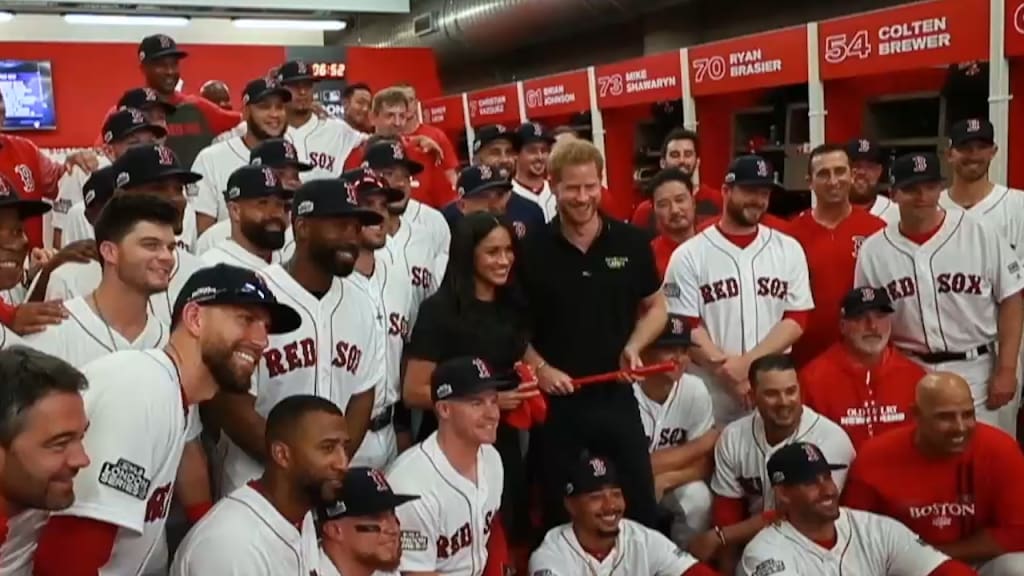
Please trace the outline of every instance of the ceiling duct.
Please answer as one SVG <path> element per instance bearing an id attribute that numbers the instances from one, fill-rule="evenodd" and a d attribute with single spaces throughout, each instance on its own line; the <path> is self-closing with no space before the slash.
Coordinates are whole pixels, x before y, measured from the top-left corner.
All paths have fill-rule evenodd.
<path id="1" fill-rule="evenodd" d="M 642 13 L 689 1 L 683 0 L 413 0 L 409 14 L 398 16 L 363 16 L 346 32 L 340 36 L 341 42 L 374 47 L 428 47 L 433 49 L 441 61 L 471 55 L 480 57 L 507 52 L 529 45 L 576 33 L 589 28 L 627 20 Z M 422 33 L 424 18 L 428 18 L 434 23 L 432 32 Z"/>

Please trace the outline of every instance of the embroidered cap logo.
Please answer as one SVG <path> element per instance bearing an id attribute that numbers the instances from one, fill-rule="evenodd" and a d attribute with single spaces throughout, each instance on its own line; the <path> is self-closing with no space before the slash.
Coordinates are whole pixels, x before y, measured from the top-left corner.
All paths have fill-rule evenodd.
<path id="1" fill-rule="evenodd" d="M 968 119 L 966 122 L 966 129 L 968 133 L 973 133 L 981 131 L 981 123 L 979 119 Z"/>
<path id="2" fill-rule="evenodd" d="M 390 492 L 391 488 L 385 476 L 377 469 L 372 469 L 369 473 L 370 478 L 374 481 L 377 491 L 383 493 Z"/>
<path id="3" fill-rule="evenodd" d="M 589 460 L 589 464 L 592 469 L 594 477 L 604 477 L 607 473 L 607 468 L 606 464 L 603 459 L 597 458 L 593 458 Z"/>
<path id="4" fill-rule="evenodd" d="M 486 363 L 482 359 L 474 358 L 473 360 L 473 364 L 476 368 L 481 379 L 488 379 L 492 377 L 490 370 Z"/>
<path id="5" fill-rule="evenodd" d="M 349 203 L 354 205 L 357 204 L 357 183 L 348 181 L 346 181 L 345 184 L 347 199 Z"/>
<path id="6" fill-rule="evenodd" d="M 861 153 L 866 153 L 870 151 L 871 147 L 870 141 L 863 139 L 858 140 L 858 151 Z"/>
<path id="7" fill-rule="evenodd" d="M 912 160 L 913 160 L 913 171 L 916 173 L 923 173 L 928 169 L 928 165 L 926 157 L 919 155 L 915 155 Z"/>
<path id="8" fill-rule="evenodd" d="M 392 143 L 392 153 L 393 159 L 398 160 L 404 160 L 404 150 L 401 144 L 396 142 L 397 143 Z"/>
<path id="9" fill-rule="evenodd" d="M 808 462 L 816 462 L 821 460 L 821 455 L 819 450 L 814 446 L 809 444 L 805 444 L 802 446 Z"/>
<path id="10" fill-rule="evenodd" d="M 297 158 L 297 154 L 296 150 L 294 146 L 291 142 L 287 140 L 283 140 L 284 146 L 284 152 L 286 159 L 290 160 L 294 160 Z"/>
<path id="11" fill-rule="evenodd" d="M 158 155 L 158 161 L 160 165 L 167 166 L 171 166 L 175 164 L 175 158 L 173 152 L 168 148 L 162 145 L 157 145 L 155 149 Z"/>
<path id="12" fill-rule="evenodd" d="M 866 287 L 861 289 L 861 295 L 862 299 L 866 302 L 872 302 L 875 298 L 875 293 L 874 289 L 870 287 Z"/>
<path id="13" fill-rule="evenodd" d="M 762 177 L 768 177 L 768 167 L 766 161 L 762 160 L 758 160 L 756 166 L 757 172 L 757 176 Z"/>

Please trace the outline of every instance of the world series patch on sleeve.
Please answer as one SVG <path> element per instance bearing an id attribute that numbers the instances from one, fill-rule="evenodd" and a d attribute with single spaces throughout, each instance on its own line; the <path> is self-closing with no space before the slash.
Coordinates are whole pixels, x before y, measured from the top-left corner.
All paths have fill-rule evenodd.
<path id="1" fill-rule="evenodd" d="M 401 533 L 401 549 L 404 551 L 425 551 L 428 547 L 428 538 L 418 531 L 404 530 Z"/>

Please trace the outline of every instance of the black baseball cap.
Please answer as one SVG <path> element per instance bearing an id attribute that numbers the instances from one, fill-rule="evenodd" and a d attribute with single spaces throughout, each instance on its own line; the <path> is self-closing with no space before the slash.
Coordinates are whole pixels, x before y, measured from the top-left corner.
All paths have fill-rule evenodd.
<path id="1" fill-rule="evenodd" d="M 148 36 L 143 38 L 138 47 L 138 57 L 140 62 L 145 62 L 169 56 L 173 56 L 179 59 L 189 56 L 186 52 L 178 48 L 174 39 L 169 36 L 162 34 Z"/>
<path id="2" fill-rule="evenodd" d="M 989 120 L 982 118 L 972 118 L 959 121 L 952 126 L 950 130 L 950 139 L 952 147 L 958 147 L 973 141 L 977 141 L 990 145 L 994 145 L 995 141 L 994 134 L 994 126 Z"/>
<path id="3" fill-rule="evenodd" d="M 519 139 L 516 133 L 508 130 L 504 125 L 498 124 L 486 125 L 476 130 L 473 148 L 474 153 L 478 152 L 485 146 L 495 141 L 503 139 L 511 143 L 514 148 L 519 149 Z"/>
<path id="4" fill-rule="evenodd" d="M 665 328 L 661 334 L 651 345 L 651 347 L 658 348 L 681 347 L 689 347 L 693 345 L 691 338 L 691 329 L 687 323 L 684 316 L 675 314 L 669 314 Z"/>
<path id="5" fill-rule="evenodd" d="M 841 313 L 844 318 L 856 317 L 872 310 L 882 311 L 888 313 L 893 313 L 894 309 L 888 292 L 883 288 L 868 287 L 856 287 L 848 292 L 842 301 Z"/>
<path id="6" fill-rule="evenodd" d="M 570 468 L 568 474 L 568 481 L 565 487 L 565 496 L 579 496 L 599 491 L 608 487 L 618 487 L 619 483 L 615 466 L 609 461 L 600 457 L 583 454 Z"/>
<path id="7" fill-rule="evenodd" d="M 341 174 L 340 179 L 348 185 L 354 185 L 356 190 L 357 200 L 375 194 L 380 194 L 384 196 L 388 204 L 398 202 L 404 199 L 405 195 L 402 191 L 392 187 L 382 178 L 371 170 L 367 168 L 360 168 L 348 171 Z"/>
<path id="8" fill-rule="evenodd" d="M 151 88 L 145 87 L 126 90 L 122 95 L 117 104 L 119 108 L 123 107 L 134 108 L 141 110 L 156 106 L 161 107 L 167 115 L 171 115 L 177 110 L 177 106 L 161 98 L 157 92 Z"/>
<path id="9" fill-rule="evenodd" d="M 463 398 L 487 391 L 504 391 L 513 389 L 518 386 L 518 378 L 510 374 L 494 374 L 488 364 L 480 358 L 467 356 L 447 360 L 436 367 L 431 378 L 431 394 L 433 402 Z"/>
<path id="10" fill-rule="evenodd" d="M 357 192 L 355 183 L 343 180 L 339 178 L 313 180 L 303 183 L 295 193 L 293 201 L 293 218 L 315 218 L 348 217 L 355 218 L 363 225 L 371 226 L 383 223 L 383 217 L 376 212 L 358 206 Z"/>
<path id="11" fill-rule="evenodd" d="M 149 131 L 158 139 L 167 136 L 166 128 L 157 124 L 148 123 L 140 109 L 124 107 L 107 116 L 102 128 L 102 139 L 105 144 L 109 144 L 121 141 L 132 134 L 142 131 Z"/>
<path id="12" fill-rule="evenodd" d="M 229 176 L 226 189 L 224 193 L 225 200 L 229 202 L 234 201 L 254 199 L 276 196 L 286 199 L 292 198 L 292 192 L 284 188 L 272 169 L 266 166 L 245 165 L 237 169 Z"/>
<path id="13" fill-rule="evenodd" d="M 242 98 L 243 105 L 255 103 L 274 95 L 281 97 L 284 102 L 291 102 L 291 92 L 275 79 L 269 78 L 259 78 L 249 82 L 243 91 Z"/>
<path id="14" fill-rule="evenodd" d="M 41 200 L 23 199 L 19 197 L 15 187 L 5 176 L 0 175 L 0 209 L 13 208 L 17 210 L 20 218 L 22 220 L 42 215 L 50 211 L 53 208 L 48 203 Z"/>
<path id="15" fill-rule="evenodd" d="M 457 181 L 457 191 L 460 198 L 471 198 L 492 190 L 499 190 L 504 193 L 512 190 L 512 184 L 507 173 L 502 170 L 498 170 L 485 165 L 473 165 L 462 170 L 459 174 Z"/>
<path id="16" fill-rule="evenodd" d="M 759 187 L 767 187 L 777 191 L 784 189 L 777 181 L 773 168 L 770 162 L 758 155 L 743 155 L 735 158 L 730 164 L 724 182 L 730 186 Z"/>
<path id="17" fill-rule="evenodd" d="M 547 129 L 539 123 L 535 122 L 527 122 L 520 125 L 516 131 L 516 135 L 518 147 L 522 147 L 535 142 L 543 142 L 554 145 L 555 139 Z"/>
<path id="18" fill-rule="evenodd" d="M 395 494 L 384 474 L 379 470 L 367 467 L 353 467 L 346 471 L 338 498 L 333 502 L 318 506 L 314 513 L 316 524 L 319 530 L 327 522 L 344 518 L 368 517 L 391 511 L 405 503 L 421 498 L 417 495 Z"/>
<path id="19" fill-rule="evenodd" d="M 848 468 L 843 464 L 829 464 L 819 447 L 814 444 L 806 442 L 796 442 L 783 446 L 770 457 L 767 463 L 767 469 L 771 485 L 799 485 L 813 482 L 822 474 Z"/>
<path id="20" fill-rule="evenodd" d="M 846 151 L 851 163 L 862 161 L 869 162 L 884 166 L 885 162 L 884 154 L 875 141 L 864 138 L 857 138 L 849 141 L 845 147 Z"/>
<path id="21" fill-rule="evenodd" d="M 284 63 L 277 68 L 276 73 L 277 81 L 282 84 L 286 84 L 300 82 L 311 82 L 316 80 L 312 73 L 309 66 L 302 60 L 292 60 Z"/>
<path id="22" fill-rule="evenodd" d="M 217 305 L 258 306 L 268 311 L 271 318 L 269 334 L 284 334 L 298 329 L 302 323 L 300 315 L 291 307 L 278 301 L 263 279 L 255 271 L 222 263 L 214 266 L 199 269 L 191 275 L 182 288 L 175 302 L 172 317 L 172 326 L 176 325 L 186 304 L 195 302 L 202 306 Z"/>
<path id="23" fill-rule="evenodd" d="M 944 179 L 942 175 L 940 162 L 937 155 L 932 152 L 917 152 L 899 156 L 892 165 L 890 180 L 892 188 L 897 189 L 904 188 L 912 185 L 924 183 L 942 182 Z"/>
<path id="24" fill-rule="evenodd" d="M 190 184 L 201 180 L 202 176 L 183 167 L 172 150 L 163 144 L 145 144 L 137 146 L 130 147 L 113 163 L 114 173 L 114 183 L 116 188 L 129 189 L 152 182 L 169 178 L 177 178 L 184 184 Z"/>
<path id="25" fill-rule="evenodd" d="M 114 170 L 113 166 L 106 166 L 97 170 L 93 171 L 83 185 L 83 199 L 86 208 L 90 208 L 95 205 L 104 205 L 112 198 L 115 189 L 114 180 Z"/>
<path id="26" fill-rule="evenodd" d="M 393 141 L 381 141 L 369 146 L 364 150 L 363 165 L 373 170 L 378 171 L 399 166 L 404 166 L 410 175 L 416 175 L 423 171 L 423 165 L 408 158 L 402 143 Z"/>
<path id="27" fill-rule="evenodd" d="M 267 166 L 271 168 L 277 168 L 294 167 L 300 172 L 312 171 L 313 166 L 298 159 L 297 151 L 291 141 L 283 138 L 272 138 L 259 142 L 250 152 L 250 165 Z"/>

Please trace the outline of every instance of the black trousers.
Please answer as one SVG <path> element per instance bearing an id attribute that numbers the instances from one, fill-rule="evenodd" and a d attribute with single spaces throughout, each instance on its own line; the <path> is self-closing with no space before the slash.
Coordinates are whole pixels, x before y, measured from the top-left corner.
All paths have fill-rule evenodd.
<path id="1" fill-rule="evenodd" d="M 536 472 L 541 482 L 544 521 L 545 531 L 568 521 L 568 514 L 563 505 L 569 465 L 576 462 L 584 450 L 607 459 L 615 466 L 627 505 L 626 516 L 652 529 L 658 530 L 658 511 L 653 489 L 654 485 L 647 440 L 643 430 L 637 402 L 629 385 L 624 383 L 615 383 L 584 389 L 569 397 L 549 398 L 550 407 L 548 419 L 541 429 L 539 468 Z"/>

